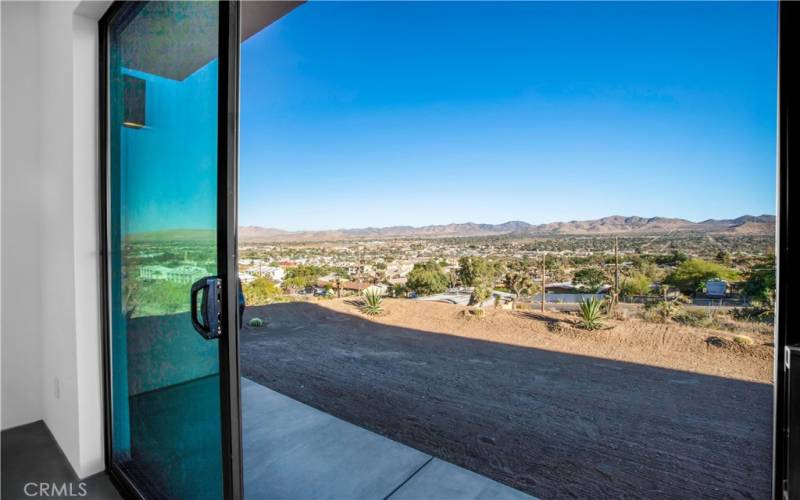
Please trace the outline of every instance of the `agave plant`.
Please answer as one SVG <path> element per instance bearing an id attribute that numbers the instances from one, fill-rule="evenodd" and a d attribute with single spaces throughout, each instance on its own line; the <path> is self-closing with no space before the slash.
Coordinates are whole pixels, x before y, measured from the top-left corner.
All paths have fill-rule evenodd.
<path id="1" fill-rule="evenodd" d="M 580 326 L 588 330 L 595 330 L 601 327 L 602 307 L 602 301 L 595 298 L 596 297 L 591 297 L 591 298 L 581 301 L 579 305 L 580 309 L 580 318 L 581 316 Z"/>
<path id="2" fill-rule="evenodd" d="M 365 314 L 374 315 L 380 314 L 383 310 L 382 306 L 381 306 L 383 298 L 379 290 L 368 288 L 363 293 L 363 300 L 361 309 Z"/>

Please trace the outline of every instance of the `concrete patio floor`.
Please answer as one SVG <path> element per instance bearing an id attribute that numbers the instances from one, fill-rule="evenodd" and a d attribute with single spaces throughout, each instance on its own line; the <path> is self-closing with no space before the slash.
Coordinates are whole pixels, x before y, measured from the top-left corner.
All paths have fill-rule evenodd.
<path id="1" fill-rule="evenodd" d="M 344 499 L 348 500 L 373 499 L 413 500 L 424 499 L 447 500 L 491 499 L 512 500 L 533 499 L 529 495 L 334 417 L 242 377 L 242 397 L 245 498 L 292 499 Z"/>

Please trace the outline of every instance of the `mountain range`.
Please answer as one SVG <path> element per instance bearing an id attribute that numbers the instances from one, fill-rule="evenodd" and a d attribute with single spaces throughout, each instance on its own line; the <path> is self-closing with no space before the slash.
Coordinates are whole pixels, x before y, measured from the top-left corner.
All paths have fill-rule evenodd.
<path id="1" fill-rule="evenodd" d="M 255 226 L 240 226 L 239 231 L 239 240 L 251 242 L 305 242 L 370 239 L 426 238 L 449 238 L 511 235 L 516 236 L 596 235 L 639 235 L 673 233 L 752 235 L 774 235 L 776 218 L 772 215 L 745 215 L 734 219 L 712 219 L 696 222 L 678 218 L 625 216 L 611 216 L 593 220 L 558 222 L 535 225 L 520 221 L 511 221 L 500 224 L 456 223 L 416 227 L 408 226 L 375 227 L 311 231 L 291 231 Z"/>

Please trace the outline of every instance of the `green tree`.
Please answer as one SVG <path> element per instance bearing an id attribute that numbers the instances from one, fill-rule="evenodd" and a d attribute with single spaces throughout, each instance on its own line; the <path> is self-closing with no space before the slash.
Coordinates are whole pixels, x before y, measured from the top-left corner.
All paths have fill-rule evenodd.
<path id="1" fill-rule="evenodd" d="M 503 273 L 504 267 L 501 263 L 492 261 L 479 256 L 467 256 L 459 258 L 459 278 L 464 286 L 473 287 L 473 290 L 470 301 L 471 305 L 479 304 L 485 300 L 490 296 L 496 282 Z"/>
<path id="2" fill-rule="evenodd" d="M 458 276 L 463 286 L 471 287 L 480 282 L 484 282 L 497 277 L 498 273 L 498 268 L 497 264 L 483 257 L 477 256 L 466 256 L 459 259 L 459 263 Z"/>
<path id="3" fill-rule="evenodd" d="M 249 283 L 243 284 L 242 289 L 247 305 L 260 305 L 267 304 L 273 301 L 276 297 L 280 296 L 282 292 L 280 287 L 270 279 L 263 277 L 259 277 Z"/>
<path id="4" fill-rule="evenodd" d="M 651 282 L 655 282 L 663 280 L 664 275 L 664 271 L 653 262 L 645 260 L 641 260 L 635 263 L 634 267 L 638 270 L 638 273 L 648 278 Z"/>
<path id="5" fill-rule="evenodd" d="M 515 294 L 515 301 L 518 301 L 521 295 L 533 293 L 537 286 L 531 271 L 529 263 L 522 261 L 516 261 L 509 264 L 508 269 L 505 274 L 503 281 L 506 288 Z"/>
<path id="6" fill-rule="evenodd" d="M 756 263 L 748 270 L 742 291 L 745 296 L 763 303 L 769 304 L 774 299 L 776 287 L 776 276 L 775 257 L 772 255 L 765 259 Z"/>
<path id="7" fill-rule="evenodd" d="M 548 256 L 545 260 L 545 265 L 548 279 L 552 282 L 559 282 L 567 280 L 569 277 L 565 269 L 563 264 L 558 256 Z"/>
<path id="8" fill-rule="evenodd" d="M 190 285 L 181 283 L 157 280 L 148 280 L 141 283 L 128 298 L 129 302 L 127 304 L 129 317 L 134 317 L 169 314 L 184 312 L 189 310 L 188 298 Z"/>
<path id="9" fill-rule="evenodd" d="M 679 265 L 689 260 L 689 258 L 686 253 L 676 249 L 671 254 L 665 255 L 660 255 L 655 258 L 657 264 L 666 265 Z"/>
<path id="10" fill-rule="evenodd" d="M 494 261 L 478 256 L 471 256 L 467 257 L 461 257 L 459 261 L 458 276 L 462 284 L 469 287 L 489 284 L 491 287 L 502 276 L 505 271 L 505 266 L 500 262 Z"/>
<path id="11" fill-rule="evenodd" d="M 688 293 L 694 293 L 701 290 L 706 281 L 713 278 L 717 278 L 725 280 L 734 280 L 739 278 L 739 273 L 735 270 L 717 263 L 707 261 L 700 259 L 689 259 L 681 264 L 665 278 L 665 282 L 678 288 L 681 292 Z"/>
<path id="12" fill-rule="evenodd" d="M 458 277 L 462 285 L 467 287 L 474 286 L 474 283 L 481 271 L 481 268 L 485 268 L 487 260 L 482 257 L 478 257 L 464 256 L 459 259 Z"/>
<path id="13" fill-rule="evenodd" d="M 637 271 L 626 277 L 622 281 L 620 288 L 620 294 L 623 296 L 649 295 L 651 291 L 652 282 L 650 278 L 642 272 Z"/>
<path id="14" fill-rule="evenodd" d="M 308 287 L 313 285 L 317 282 L 318 278 L 326 273 L 326 269 L 319 266 L 307 265 L 299 265 L 295 267 L 287 269 L 285 277 L 282 283 L 283 288 L 289 291 L 294 291 Z"/>
<path id="15" fill-rule="evenodd" d="M 578 286 L 589 291 L 591 293 L 595 293 L 599 291 L 605 282 L 606 276 L 601 269 L 594 267 L 588 267 L 575 272 L 573 279 L 573 283 Z"/>
<path id="16" fill-rule="evenodd" d="M 443 292 L 447 289 L 449 280 L 438 263 L 432 260 L 422 263 L 416 263 L 408 275 L 406 286 L 411 290 L 420 295 L 430 295 Z"/>

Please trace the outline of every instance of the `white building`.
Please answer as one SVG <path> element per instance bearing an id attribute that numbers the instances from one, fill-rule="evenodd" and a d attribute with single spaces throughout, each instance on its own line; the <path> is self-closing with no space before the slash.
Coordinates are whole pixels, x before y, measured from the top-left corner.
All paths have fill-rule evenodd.
<path id="1" fill-rule="evenodd" d="M 285 271 L 283 268 L 274 266 L 268 266 L 264 267 L 260 267 L 256 272 L 262 276 L 270 279 L 276 283 L 279 284 L 284 280 L 285 276 Z"/>
<path id="2" fill-rule="evenodd" d="M 188 265 L 184 265 L 173 268 L 159 265 L 150 265 L 139 268 L 139 277 L 143 279 L 160 280 L 176 283 L 192 283 L 197 280 L 208 274 L 207 270 L 198 266 Z"/>
<path id="3" fill-rule="evenodd" d="M 247 283 L 253 282 L 256 278 L 252 274 L 241 272 L 239 272 L 238 275 L 240 282 L 244 284 Z"/>

